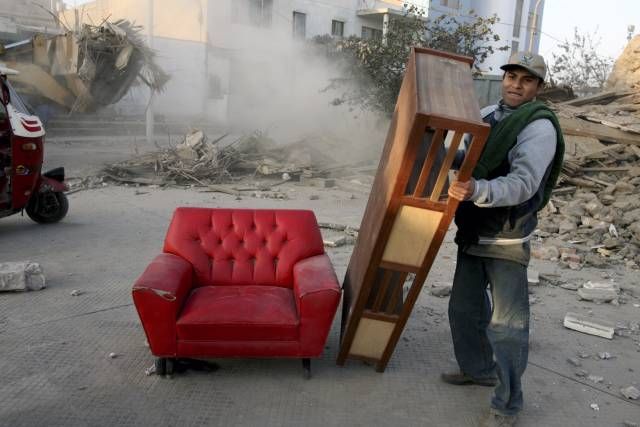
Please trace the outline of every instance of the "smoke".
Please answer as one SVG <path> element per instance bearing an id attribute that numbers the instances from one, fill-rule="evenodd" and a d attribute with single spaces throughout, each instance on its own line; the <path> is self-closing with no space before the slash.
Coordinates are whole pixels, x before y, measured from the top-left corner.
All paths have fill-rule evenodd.
<path id="1" fill-rule="evenodd" d="M 263 31 L 258 38 L 244 27 L 231 27 L 234 32 L 229 35 L 236 47 L 230 61 L 227 113 L 228 123 L 234 131 L 243 132 L 262 131 L 278 142 L 289 143 L 310 138 L 325 141 L 329 155 L 337 159 L 352 161 L 378 159 L 386 135 L 388 120 L 382 116 L 369 111 L 364 111 L 356 105 L 333 105 L 332 101 L 340 94 L 331 90 L 323 91 L 334 78 L 340 77 L 341 71 L 335 62 L 329 59 L 322 49 L 315 48 L 308 43 L 293 39 L 290 31 Z"/>

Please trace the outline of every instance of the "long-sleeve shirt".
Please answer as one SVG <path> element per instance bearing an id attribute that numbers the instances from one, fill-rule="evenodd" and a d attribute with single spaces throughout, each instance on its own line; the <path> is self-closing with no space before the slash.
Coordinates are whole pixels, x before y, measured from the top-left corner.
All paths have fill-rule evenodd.
<path id="1" fill-rule="evenodd" d="M 536 193 L 547 170 L 555 155 L 557 141 L 555 128 L 548 119 L 540 119 L 530 123 L 518 135 L 516 145 L 508 152 L 508 159 L 510 166 L 508 175 L 489 180 L 481 179 L 475 181 L 475 189 L 470 199 L 479 207 L 515 206 L 528 200 Z M 481 113 L 484 118 L 493 112 L 495 120 L 499 122 L 510 115 L 515 110 L 502 103 L 483 108 Z"/>

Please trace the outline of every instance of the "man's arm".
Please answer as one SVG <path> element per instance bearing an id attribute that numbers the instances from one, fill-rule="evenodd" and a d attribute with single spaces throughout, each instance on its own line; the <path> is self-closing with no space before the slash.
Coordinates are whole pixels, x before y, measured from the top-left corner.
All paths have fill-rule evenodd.
<path id="1" fill-rule="evenodd" d="M 470 200 L 480 207 L 488 207 L 511 206 L 517 205 L 531 198 L 537 192 L 543 177 L 555 154 L 557 140 L 555 128 L 548 119 L 539 119 L 526 126 L 517 138 L 517 143 L 508 154 L 510 165 L 510 172 L 505 176 L 489 180 L 472 180 L 465 182 L 456 182 L 450 187 L 449 195 L 459 200 Z"/>

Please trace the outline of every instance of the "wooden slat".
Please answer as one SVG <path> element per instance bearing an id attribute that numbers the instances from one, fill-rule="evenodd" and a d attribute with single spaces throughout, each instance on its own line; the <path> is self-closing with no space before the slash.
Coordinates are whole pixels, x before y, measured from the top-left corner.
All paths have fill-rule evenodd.
<path id="1" fill-rule="evenodd" d="M 420 268 L 414 266 L 402 264 L 391 262 L 385 261 L 381 261 L 380 266 L 382 268 L 396 271 L 400 271 L 410 273 L 416 273 L 419 269 Z"/>
<path id="2" fill-rule="evenodd" d="M 445 211 L 447 206 L 446 202 L 434 202 L 427 198 L 416 198 L 409 196 L 404 196 L 399 199 L 399 203 L 402 205 L 410 206 L 418 208 L 441 212 Z"/>
<path id="3" fill-rule="evenodd" d="M 383 276 L 382 280 L 378 289 L 378 293 L 374 302 L 372 309 L 375 312 L 379 312 L 385 295 L 386 295 L 387 291 L 393 275 L 393 272 L 390 270 L 385 270 Z"/>
<path id="4" fill-rule="evenodd" d="M 427 184 L 429 176 L 437 155 L 439 148 L 443 142 L 444 136 L 444 129 L 437 129 L 434 134 L 429 149 L 426 160 L 421 171 L 414 193 L 414 197 L 421 197 Z"/>
<path id="5" fill-rule="evenodd" d="M 455 132 L 450 145 L 446 156 L 441 166 L 439 175 L 433 191 L 430 197 L 430 201 L 436 202 L 439 200 L 454 159 L 461 141 L 464 135 L 462 132 Z"/>
<path id="6" fill-rule="evenodd" d="M 408 275 L 405 271 L 400 274 L 399 280 L 395 283 L 392 296 L 388 302 L 385 311 L 388 314 L 392 314 L 396 306 L 402 295 L 403 291 L 404 284 Z"/>
<path id="7" fill-rule="evenodd" d="M 379 320 L 391 323 L 396 323 L 398 319 L 398 317 L 400 316 L 391 314 L 391 315 L 383 313 L 377 312 L 373 312 L 369 310 L 364 310 L 363 313 L 363 318 L 369 318 L 375 320 Z"/>

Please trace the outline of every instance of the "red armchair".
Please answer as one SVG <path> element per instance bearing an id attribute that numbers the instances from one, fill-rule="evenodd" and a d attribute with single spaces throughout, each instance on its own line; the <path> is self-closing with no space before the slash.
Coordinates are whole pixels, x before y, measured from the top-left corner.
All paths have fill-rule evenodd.
<path id="1" fill-rule="evenodd" d="M 133 299 L 147 337 L 152 354 L 156 356 L 156 369 L 159 374 L 170 374 L 175 358 L 286 357 L 303 359 L 305 376 L 310 376 L 310 359 L 321 356 L 341 295 L 341 290 L 331 263 L 324 251 L 322 239 L 314 214 L 304 210 L 267 210 L 178 208 L 175 212 L 165 239 L 163 254 L 156 257 L 133 286 Z"/>

